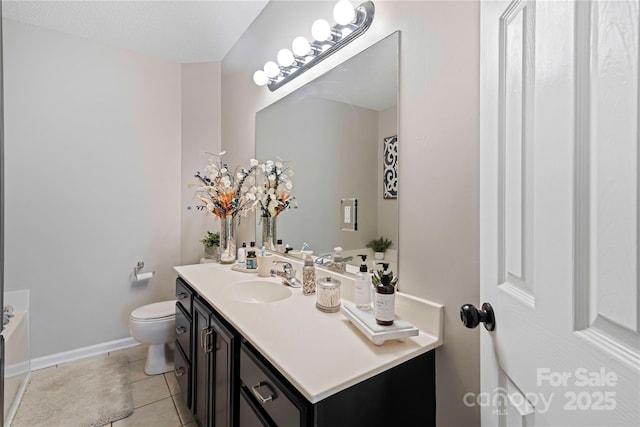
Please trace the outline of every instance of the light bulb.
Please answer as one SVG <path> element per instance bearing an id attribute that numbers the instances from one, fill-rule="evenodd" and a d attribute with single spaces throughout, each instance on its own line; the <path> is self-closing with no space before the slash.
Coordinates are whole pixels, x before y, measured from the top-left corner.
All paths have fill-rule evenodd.
<path id="1" fill-rule="evenodd" d="M 264 72 L 268 78 L 273 78 L 277 77 L 280 73 L 280 69 L 276 63 L 272 61 L 267 61 L 269 62 L 265 63 L 264 70 Z"/>
<path id="2" fill-rule="evenodd" d="M 295 59 L 292 52 L 288 49 L 282 49 L 278 52 L 277 56 L 277 60 L 280 65 L 284 67 L 288 67 L 294 64 L 295 63 Z"/>
<path id="3" fill-rule="evenodd" d="M 294 39 L 292 45 L 292 50 L 295 55 L 303 57 L 310 53 L 311 47 L 308 40 L 304 36 L 299 36 Z"/>
<path id="4" fill-rule="evenodd" d="M 349 0 L 340 0 L 335 4 L 333 11 L 333 15 L 336 22 L 341 25 L 346 25 L 351 23 L 355 20 L 356 16 L 355 10 L 353 6 Z"/>
<path id="5" fill-rule="evenodd" d="M 322 19 L 317 19 L 313 24 L 311 30 L 312 35 L 315 40 L 322 41 L 326 41 L 331 39 L 331 29 L 330 25 L 327 21 Z"/>
<path id="6" fill-rule="evenodd" d="M 263 70 L 259 70 L 254 73 L 253 78 L 255 84 L 259 86 L 263 86 L 268 83 L 269 79 L 266 74 Z"/>

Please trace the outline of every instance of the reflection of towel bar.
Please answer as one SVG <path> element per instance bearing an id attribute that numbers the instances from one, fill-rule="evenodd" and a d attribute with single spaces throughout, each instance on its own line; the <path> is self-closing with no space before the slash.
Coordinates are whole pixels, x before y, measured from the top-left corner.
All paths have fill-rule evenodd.
<path id="1" fill-rule="evenodd" d="M 137 281 L 149 279 L 155 275 L 155 270 L 149 273 L 143 273 L 139 272 L 144 268 L 144 264 L 145 265 L 143 261 L 138 261 L 136 266 L 134 268 L 134 275 Z"/>

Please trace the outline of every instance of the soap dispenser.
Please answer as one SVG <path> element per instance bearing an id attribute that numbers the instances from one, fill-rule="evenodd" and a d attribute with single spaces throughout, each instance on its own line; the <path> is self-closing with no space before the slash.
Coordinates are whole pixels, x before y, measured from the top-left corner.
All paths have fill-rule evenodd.
<path id="1" fill-rule="evenodd" d="M 240 263 L 245 263 L 246 259 L 246 252 L 247 248 L 246 241 L 245 243 L 243 240 L 242 245 L 239 249 L 238 247 L 237 256 L 237 262 Z"/>
<path id="2" fill-rule="evenodd" d="M 371 302 L 371 280 L 366 263 L 367 255 L 360 254 L 362 261 L 359 270 L 355 278 L 355 301 L 356 307 L 362 310 L 370 310 Z"/>
<path id="3" fill-rule="evenodd" d="M 375 287 L 374 315 L 378 324 L 387 326 L 393 324 L 395 315 L 395 285 L 398 279 L 393 277 L 393 273 L 389 271 L 389 263 L 378 263 L 382 265 L 384 269 L 381 274 L 380 271 L 375 272 L 372 279 Z"/>
<path id="4" fill-rule="evenodd" d="M 303 269 L 303 295 L 310 295 L 316 293 L 316 274 L 313 259 L 310 254 L 306 254 L 305 257 Z"/>
<path id="5" fill-rule="evenodd" d="M 341 247 L 335 247 L 334 249 L 334 253 L 333 255 L 331 265 L 330 263 L 329 268 L 335 271 L 341 272 L 345 272 L 346 270 L 346 265 L 344 261 L 343 262 L 342 249 Z"/>

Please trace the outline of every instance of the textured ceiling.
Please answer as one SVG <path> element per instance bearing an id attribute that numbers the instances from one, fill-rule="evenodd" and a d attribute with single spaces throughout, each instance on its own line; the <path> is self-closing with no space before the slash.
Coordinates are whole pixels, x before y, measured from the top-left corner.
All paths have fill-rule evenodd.
<path id="1" fill-rule="evenodd" d="M 48 1 L 4 0 L 3 5 L 3 17 L 17 21 L 105 43 L 109 45 L 184 63 L 215 61 L 221 61 L 238 39 L 267 4 L 269 0 L 260 0 L 152 1 Z"/>

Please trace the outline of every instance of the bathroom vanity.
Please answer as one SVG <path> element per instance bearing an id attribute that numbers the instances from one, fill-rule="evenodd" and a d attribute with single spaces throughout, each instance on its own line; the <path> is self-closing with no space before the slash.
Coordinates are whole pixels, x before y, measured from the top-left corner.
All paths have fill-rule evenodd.
<path id="1" fill-rule="evenodd" d="M 420 329 L 419 335 L 400 342 L 391 340 L 378 347 L 367 339 L 340 313 L 322 313 L 315 308 L 315 296 L 303 296 L 301 289 L 286 288 L 279 280 L 231 271 L 229 266 L 216 263 L 177 267 L 175 373 L 186 402 L 200 426 L 403 426 L 435 426 L 435 348 L 441 344 L 442 306 L 398 293 L 397 312 Z M 352 279 L 339 276 L 343 284 L 343 299 L 353 294 Z"/>

